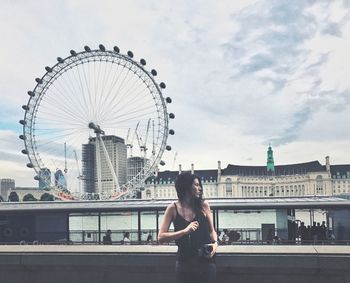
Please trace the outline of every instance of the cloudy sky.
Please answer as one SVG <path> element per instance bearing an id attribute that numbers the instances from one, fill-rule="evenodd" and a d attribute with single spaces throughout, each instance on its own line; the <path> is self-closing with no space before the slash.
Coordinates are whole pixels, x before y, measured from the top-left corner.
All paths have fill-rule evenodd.
<path id="1" fill-rule="evenodd" d="M 168 110 L 175 113 L 176 119 L 171 121 L 171 127 L 177 132 L 167 140 L 174 150 L 163 157 L 167 164 L 164 169 L 176 169 L 179 163 L 187 170 L 193 162 L 198 169 L 214 169 L 220 159 L 224 168 L 229 164 L 252 165 L 264 165 L 266 161 L 266 151 L 270 142 L 274 150 L 276 164 L 287 164 L 319 160 L 322 164 L 326 155 L 330 156 L 332 164 L 350 163 L 348 151 L 350 140 L 349 122 L 350 118 L 350 1 L 291 1 L 287 0 L 265 1 L 232 0 L 174 1 L 132 0 L 126 1 L 56 0 L 52 1 L 36 0 L 3 0 L 0 4 L 1 35 L 0 56 L 0 178 L 14 178 L 18 186 L 35 185 L 33 170 L 26 168 L 27 157 L 20 153 L 24 143 L 18 139 L 22 129 L 18 121 L 23 118 L 24 112 L 20 107 L 28 101 L 27 91 L 35 87 L 34 78 L 40 77 L 45 73 L 44 66 L 55 64 L 56 56 L 67 57 L 71 49 L 82 50 L 84 45 L 96 48 L 102 42 L 108 49 L 118 44 L 123 54 L 132 49 L 136 58 L 146 58 L 149 68 L 155 68 L 158 72 L 157 80 L 166 82 L 167 87 L 163 94 L 174 99 Z"/>

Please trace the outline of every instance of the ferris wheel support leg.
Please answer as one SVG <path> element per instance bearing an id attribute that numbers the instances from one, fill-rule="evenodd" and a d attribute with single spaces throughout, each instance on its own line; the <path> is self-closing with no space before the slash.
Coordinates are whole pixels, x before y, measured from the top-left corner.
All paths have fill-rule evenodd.
<path id="1" fill-rule="evenodd" d="M 115 187 L 119 188 L 119 184 L 118 177 L 116 173 L 117 170 L 118 173 L 118 167 L 116 169 L 116 171 L 114 169 L 108 153 L 104 143 L 100 136 L 99 137 L 98 136 L 100 144 L 101 143 L 103 150 L 104 153 L 107 161 L 108 166 L 112 174 L 112 176 L 114 183 Z M 118 165 L 118 161 L 117 163 L 116 161 L 117 167 Z M 116 156 L 117 160 L 118 160 L 118 155 L 117 158 Z"/>
<path id="2" fill-rule="evenodd" d="M 100 195 L 102 192 L 102 177 L 101 170 L 100 147 L 100 137 L 101 136 L 97 135 L 96 142 L 96 159 L 97 175 L 98 191 Z"/>

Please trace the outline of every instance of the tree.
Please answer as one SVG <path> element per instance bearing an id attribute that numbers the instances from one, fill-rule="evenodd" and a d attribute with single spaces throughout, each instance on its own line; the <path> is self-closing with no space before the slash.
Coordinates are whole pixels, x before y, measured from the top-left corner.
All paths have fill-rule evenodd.
<path id="1" fill-rule="evenodd" d="M 26 194 L 23 198 L 23 201 L 37 201 L 37 199 L 30 193 Z"/>
<path id="2" fill-rule="evenodd" d="M 17 193 L 13 191 L 12 191 L 9 196 L 8 199 L 9 202 L 19 202 L 19 197 Z"/>
<path id="3" fill-rule="evenodd" d="M 54 199 L 55 199 L 53 195 L 46 192 L 45 193 L 41 195 L 40 200 L 41 201 L 54 201 Z"/>

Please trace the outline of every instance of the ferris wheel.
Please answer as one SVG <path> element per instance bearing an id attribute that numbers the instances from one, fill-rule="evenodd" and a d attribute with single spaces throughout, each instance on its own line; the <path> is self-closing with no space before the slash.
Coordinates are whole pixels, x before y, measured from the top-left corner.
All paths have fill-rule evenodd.
<path id="1" fill-rule="evenodd" d="M 35 179 L 39 181 L 39 187 L 51 189 L 60 199 L 114 199 L 128 195 L 132 195 L 141 190 L 146 179 L 158 170 L 158 165 L 166 165 L 161 156 L 165 150 L 171 151 L 171 146 L 167 145 L 168 134 L 173 135 L 175 130 L 169 129 L 169 118 L 173 119 L 176 115 L 167 112 L 167 104 L 172 102 L 170 97 L 164 98 L 162 92 L 166 86 L 163 82 L 157 84 L 154 78 L 157 74 L 156 70 L 146 71 L 144 58 L 137 62 L 133 59 L 133 53 L 129 50 L 126 55 L 121 54 L 119 48 L 115 46 L 112 50 L 108 50 L 101 44 L 98 49 L 94 50 L 85 45 L 83 52 L 70 51 L 70 56 L 65 58 L 57 57 L 57 63 L 52 67 L 45 67 L 46 73 L 40 78 L 35 79 L 36 85 L 32 91 L 28 91 L 29 99 L 27 104 L 21 107 L 25 110 L 24 119 L 19 121 L 23 126 L 23 134 L 19 136 L 24 142 L 25 148 L 21 152 L 29 157 L 27 167 L 35 169 L 36 174 Z"/>

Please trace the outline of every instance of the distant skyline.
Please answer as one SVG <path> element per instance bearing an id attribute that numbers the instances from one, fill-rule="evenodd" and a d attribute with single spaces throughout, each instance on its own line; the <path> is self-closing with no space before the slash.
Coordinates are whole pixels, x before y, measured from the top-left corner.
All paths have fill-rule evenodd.
<path id="1" fill-rule="evenodd" d="M 196 169 L 209 169 L 217 167 L 217 160 L 221 161 L 223 169 L 229 164 L 250 165 L 265 165 L 268 145 L 273 146 L 275 165 L 306 162 L 316 160 L 325 163 L 325 156 L 329 155 L 331 164 L 349 164 L 350 132 L 347 127 L 350 120 L 350 54 L 350 1 L 255 1 L 251 0 L 231 1 L 156 1 L 152 0 L 110 1 L 73 0 L 69 1 L 18 0 L 14 1 L 5 0 L 0 2 L 0 32 L 2 36 L 0 75 L 0 178 L 15 178 L 17 186 L 37 186 L 34 170 L 26 167 L 28 158 L 20 152 L 25 145 L 18 137 L 23 131 L 18 121 L 23 118 L 24 112 L 21 106 L 28 102 L 27 91 L 34 89 L 36 77 L 41 77 L 45 72 L 44 67 L 54 65 L 57 57 L 67 57 L 71 49 L 79 51 L 86 45 L 96 49 L 102 42 L 109 50 L 116 44 L 123 54 L 132 49 L 136 59 L 146 58 L 148 70 L 154 68 L 158 71 L 157 82 L 165 81 L 167 87 L 163 94 L 173 99 L 167 111 L 175 113 L 176 118 L 170 121 L 170 127 L 177 133 L 167 139 L 173 150 L 165 153 L 164 158 L 167 164 L 159 170 L 177 170 L 180 163 L 184 170 L 190 170 L 192 162 Z"/>

